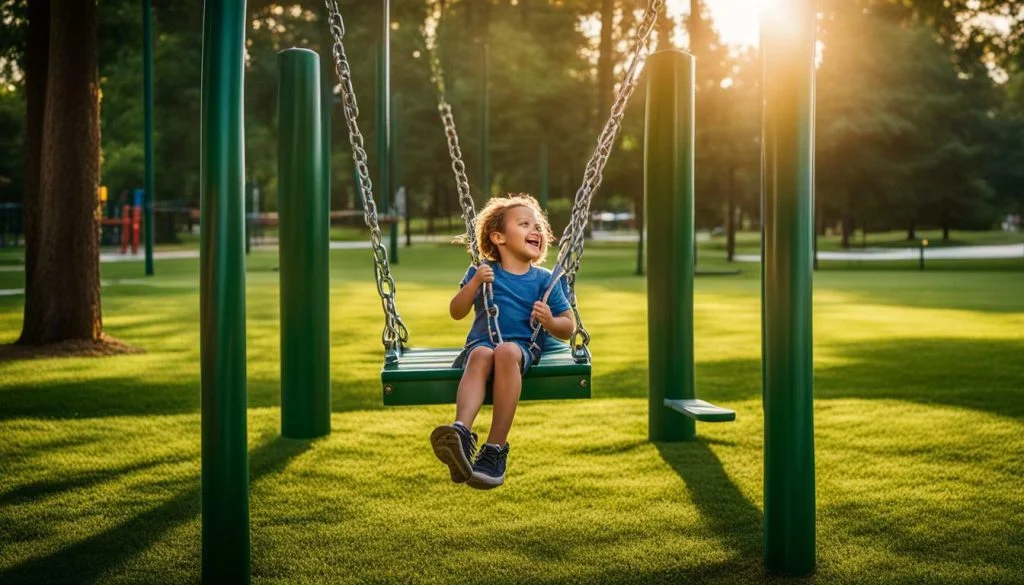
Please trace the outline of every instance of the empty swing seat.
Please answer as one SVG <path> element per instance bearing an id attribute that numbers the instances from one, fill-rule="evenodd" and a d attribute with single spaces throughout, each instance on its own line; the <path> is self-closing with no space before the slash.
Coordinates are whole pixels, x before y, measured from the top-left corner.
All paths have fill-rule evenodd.
<path id="1" fill-rule="evenodd" d="M 667 407 L 683 414 L 688 417 L 701 422 L 727 422 L 735 420 L 735 412 L 698 399 L 665 399 L 663 404 Z"/>
<path id="2" fill-rule="evenodd" d="M 380 373 L 383 390 L 383 401 L 386 406 L 406 405 L 455 404 L 458 385 L 464 370 L 453 368 L 452 364 L 462 348 L 405 348 L 395 363 L 386 363 Z M 576 399 L 589 399 L 591 395 L 591 361 L 576 361 L 568 345 L 563 344 L 544 352 L 539 362 L 533 365 L 523 377 L 521 400 Z M 492 404 L 492 381 L 488 380 L 485 404 Z"/>

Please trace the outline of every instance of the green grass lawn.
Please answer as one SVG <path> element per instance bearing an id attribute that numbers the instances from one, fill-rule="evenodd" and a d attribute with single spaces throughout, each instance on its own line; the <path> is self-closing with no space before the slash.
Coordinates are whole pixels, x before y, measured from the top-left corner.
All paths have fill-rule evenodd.
<path id="1" fill-rule="evenodd" d="M 248 261 L 247 291 L 252 553 L 253 583 L 659 583 L 1020 584 L 1024 575 L 1024 262 L 1008 263 L 999 271 L 977 271 L 978 264 L 959 264 L 960 270 L 820 270 L 815 276 L 815 422 L 818 571 L 807 580 L 766 578 L 762 563 L 762 441 L 759 266 L 741 265 L 741 275 L 698 278 L 695 317 L 698 391 L 702 398 L 737 410 L 735 423 L 698 425 L 699 442 L 655 445 L 647 441 L 645 281 L 632 275 L 635 250 L 629 246 L 593 246 L 584 261 L 578 293 L 595 354 L 592 401 L 523 403 L 512 432 L 508 482 L 500 489 L 482 493 L 451 484 L 428 446 L 429 431 L 452 418 L 451 406 L 382 408 L 379 385 L 381 316 L 366 249 L 331 253 L 333 415 L 331 436 L 308 442 L 279 438 L 279 345 L 276 252 L 254 252 Z M 141 355 L 0 363 L 0 583 L 196 583 L 200 577 L 198 261 L 159 261 L 155 278 L 143 279 L 140 264 L 103 264 L 104 327 L 110 334 L 146 350 Z M 467 263 L 457 248 L 418 246 L 402 252 L 397 303 L 417 345 L 459 345 L 468 323 L 451 323 L 445 307 Z M 0 296 L 0 342 L 13 341 L 20 330 L 22 297 Z M 19 286 L 21 274 L 0 271 L 0 288 Z M 701 257 L 702 268 L 722 268 L 725 263 Z M 487 408 L 476 430 L 487 428 Z"/>

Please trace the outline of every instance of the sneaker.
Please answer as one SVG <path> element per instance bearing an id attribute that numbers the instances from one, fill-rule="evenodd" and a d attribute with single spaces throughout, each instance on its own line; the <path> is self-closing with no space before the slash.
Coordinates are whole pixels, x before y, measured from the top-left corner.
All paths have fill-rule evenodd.
<path id="1" fill-rule="evenodd" d="M 509 451 L 508 443 L 500 449 L 492 445 L 485 444 L 478 453 L 472 469 L 472 474 L 466 484 L 477 489 L 492 489 L 503 484 L 505 475 L 507 458 Z"/>
<path id="2" fill-rule="evenodd" d="M 476 446 L 477 434 L 471 432 L 461 425 L 452 424 L 437 427 L 431 434 L 430 439 L 433 450 L 438 459 L 449 467 L 451 479 L 455 483 L 465 483 L 471 476 L 473 471 L 471 462 Z"/>

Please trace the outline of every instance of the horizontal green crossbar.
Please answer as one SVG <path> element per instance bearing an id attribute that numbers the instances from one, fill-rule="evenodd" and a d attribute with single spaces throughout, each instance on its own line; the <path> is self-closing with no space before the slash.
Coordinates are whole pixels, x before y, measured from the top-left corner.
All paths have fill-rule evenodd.
<path id="1" fill-rule="evenodd" d="M 398 405 L 451 404 L 455 402 L 458 386 L 463 370 L 451 367 L 462 348 L 406 348 L 396 364 L 385 364 L 381 374 L 384 405 Z M 576 362 L 569 348 L 565 346 L 545 353 L 537 365 L 532 366 L 523 379 L 521 400 L 572 399 L 589 399 L 591 395 L 591 365 L 589 361 L 582 363 Z M 492 385 L 489 380 L 485 402 L 491 404 Z"/>
<path id="2" fill-rule="evenodd" d="M 664 405 L 689 417 L 698 421 L 705 422 L 727 422 L 735 420 L 735 412 L 698 399 L 664 399 Z"/>

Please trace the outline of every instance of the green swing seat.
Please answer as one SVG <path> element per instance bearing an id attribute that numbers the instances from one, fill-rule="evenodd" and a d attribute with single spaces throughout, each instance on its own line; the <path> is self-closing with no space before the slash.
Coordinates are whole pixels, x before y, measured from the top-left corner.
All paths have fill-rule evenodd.
<path id="1" fill-rule="evenodd" d="M 458 385 L 464 370 L 451 367 L 461 348 L 405 348 L 393 363 L 385 363 L 381 373 L 384 406 L 443 404 L 455 404 Z M 539 362 L 531 367 L 523 378 L 521 400 L 574 399 L 589 399 L 591 395 L 591 364 L 589 359 L 576 361 L 568 344 L 561 345 L 544 352 Z M 492 402 L 492 382 L 489 380 L 485 401 L 488 405 Z"/>

